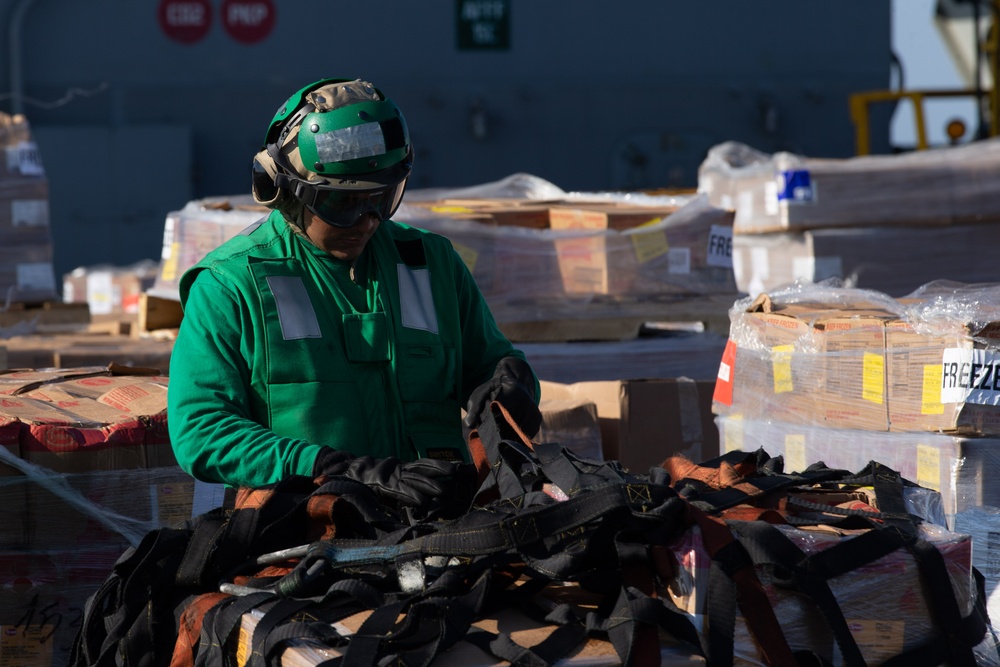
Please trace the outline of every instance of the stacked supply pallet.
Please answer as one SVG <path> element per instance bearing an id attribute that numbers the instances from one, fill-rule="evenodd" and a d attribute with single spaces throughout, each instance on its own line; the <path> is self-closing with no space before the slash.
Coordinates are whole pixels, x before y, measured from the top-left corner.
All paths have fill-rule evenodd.
<path id="1" fill-rule="evenodd" d="M 638 193 L 566 193 L 539 178 L 521 175 L 466 190 L 409 190 L 394 220 L 447 236 L 466 263 L 504 332 L 514 341 L 619 340 L 634 338 L 644 321 L 687 320 L 726 325 L 723 314 L 737 294 L 729 254 L 733 213 L 710 205 L 703 196 L 649 196 Z M 160 269 L 149 294 L 176 299 L 179 277 L 210 251 L 269 212 L 246 195 L 195 200 L 167 216 Z"/>
<path id="2" fill-rule="evenodd" d="M 0 113 L 0 146 L 4 153 L 4 159 L 0 160 L 0 311 L 5 310 L 10 303 L 34 303 L 54 300 L 57 295 L 52 262 L 53 248 L 49 219 L 49 197 L 48 182 L 37 147 L 33 140 L 28 122 L 23 115 L 9 115 Z"/>
<path id="3" fill-rule="evenodd" d="M 504 331 L 515 340 L 619 340 L 634 337 L 643 321 L 688 320 L 713 323 L 737 293 L 729 255 L 733 213 L 709 204 L 706 197 L 695 195 L 648 195 L 641 193 L 566 193 L 539 179 L 522 174 L 474 188 L 409 192 L 396 219 L 449 237 L 464 259 Z"/>
<path id="4" fill-rule="evenodd" d="M 784 152 L 768 155 L 734 141 L 713 146 L 700 168 L 698 189 L 713 205 L 733 211 L 733 265 L 739 291 L 755 295 L 800 280 L 818 282 L 827 278 L 841 278 L 854 287 L 873 289 L 899 297 L 932 280 L 947 279 L 970 283 L 995 280 L 995 273 L 986 263 L 975 260 L 973 248 L 993 245 L 1000 237 L 1000 187 L 995 176 L 1000 166 L 1000 139 L 990 139 L 964 145 L 907 154 L 836 159 L 815 158 Z"/>
<path id="5" fill-rule="evenodd" d="M 918 485 L 938 491 L 948 525 L 970 531 L 970 517 L 984 508 L 1000 506 L 1000 486 L 995 482 L 1000 465 L 1000 334 L 1000 285 L 930 283 L 899 300 L 877 291 L 848 288 L 831 283 L 801 284 L 736 302 L 731 310 L 731 336 L 721 362 L 713 403 L 723 451 L 766 449 L 784 457 L 786 469 L 801 470 L 816 462 L 843 469 L 857 469 L 872 461 L 883 463 Z M 995 567 L 984 570 L 990 592 L 1000 583 Z M 972 547 L 979 558 L 997 545 L 980 540 Z"/>
<path id="6" fill-rule="evenodd" d="M 148 531 L 185 520 L 221 504 L 222 487 L 197 483 L 176 465 L 166 430 L 167 379 L 156 370 L 112 366 L 0 371 L 0 503 L 4 508 L 0 522 L 0 664 L 22 667 L 59 667 L 66 666 L 87 598 L 95 592 L 123 552 L 136 545 Z"/>

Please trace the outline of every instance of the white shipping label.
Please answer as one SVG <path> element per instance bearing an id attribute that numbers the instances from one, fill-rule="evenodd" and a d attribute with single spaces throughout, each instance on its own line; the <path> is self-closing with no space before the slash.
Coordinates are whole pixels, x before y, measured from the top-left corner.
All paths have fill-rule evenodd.
<path id="1" fill-rule="evenodd" d="M 161 255 L 161 260 L 169 260 L 171 257 L 174 240 L 175 219 L 173 215 L 168 215 L 165 222 Z"/>
<path id="2" fill-rule="evenodd" d="M 1000 351 L 989 349 L 974 349 L 950 348 L 943 351 L 941 403 L 967 403 L 985 405 L 1000 405 Z"/>
<path id="3" fill-rule="evenodd" d="M 764 199 L 765 211 L 767 215 L 774 216 L 778 215 L 779 211 L 778 200 L 778 186 L 776 182 L 772 181 L 766 181 L 764 184 Z"/>
<path id="4" fill-rule="evenodd" d="M 668 274 L 689 274 L 691 271 L 690 248 L 670 248 L 667 253 L 668 265 Z"/>
<path id="5" fill-rule="evenodd" d="M 752 226 L 754 218 L 753 210 L 754 200 L 752 191 L 742 191 L 737 194 L 737 200 L 734 219 L 734 226 Z"/>
<path id="6" fill-rule="evenodd" d="M 714 266 L 732 268 L 733 264 L 732 250 L 733 236 L 732 228 L 727 226 L 717 225 L 711 225 L 707 251 L 706 262 L 707 266 Z"/>
<path id="7" fill-rule="evenodd" d="M 33 289 L 51 291 L 55 291 L 54 269 L 51 263 L 41 262 L 35 263 L 22 263 L 17 265 L 16 271 L 17 287 L 23 289 Z"/>
<path id="8" fill-rule="evenodd" d="M 802 279 L 810 281 L 814 281 L 815 271 L 815 261 L 813 257 L 796 257 L 792 259 L 792 275 L 793 279 L 798 280 Z"/>
<path id="9" fill-rule="evenodd" d="M 113 312 L 116 302 L 114 291 L 113 274 L 109 271 L 92 271 L 86 278 L 87 300 L 91 314 L 109 314 Z"/>
<path id="10" fill-rule="evenodd" d="M 49 212 L 48 201 L 43 199 L 39 200 L 15 200 L 11 202 L 11 208 L 12 222 L 13 226 L 47 226 L 49 223 Z"/>
<path id="11" fill-rule="evenodd" d="M 6 149 L 7 165 L 8 171 L 30 176 L 40 176 L 44 175 L 44 170 L 41 159 L 40 153 L 37 146 L 34 142 L 20 142 Z"/>

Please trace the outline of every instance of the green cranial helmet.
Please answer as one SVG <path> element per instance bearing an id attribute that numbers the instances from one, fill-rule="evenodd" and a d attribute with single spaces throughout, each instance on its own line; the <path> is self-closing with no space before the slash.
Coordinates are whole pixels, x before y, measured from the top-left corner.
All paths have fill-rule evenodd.
<path id="1" fill-rule="evenodd" d="M 412 149 L 405 121 L 397 106 L 372 84 L 362 80 L 324 79 L 300 89 L 280 108 L 268 127 L 264 146 L 255 158 L 253 168 L 253 193 L 257 202 L 278 209 L 290 199 L 303 205 L 328 223 L 340 227 L 352 226 L 366 213 L 374 213 L 384 220 L 391 216 L 399 205 L 412 165 Z"/>

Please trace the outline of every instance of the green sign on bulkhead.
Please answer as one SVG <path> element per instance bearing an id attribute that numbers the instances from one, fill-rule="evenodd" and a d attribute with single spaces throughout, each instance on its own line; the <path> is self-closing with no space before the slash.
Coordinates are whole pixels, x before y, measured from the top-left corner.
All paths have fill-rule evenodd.
<path id="1" fill-rule="evenodd" d="M 510 46 L 510 0 L 457 0 L 457 44 L 459 50 L 508 50 Z"/>

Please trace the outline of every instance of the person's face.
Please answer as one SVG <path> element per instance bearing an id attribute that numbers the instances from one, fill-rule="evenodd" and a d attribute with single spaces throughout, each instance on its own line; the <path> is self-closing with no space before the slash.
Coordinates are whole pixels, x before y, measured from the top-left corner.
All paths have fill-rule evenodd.
<path id="1" fill-rule="evenodd" d="M 327 223 L 309 210 L 304 209 L 305 233 L 316 245 L 338 259 L 346 261 L 352 261 L 358 258 L 377 229 L 380 223 L 378 216 L 373 214 L 366 215 L 354 226 L 347 228 L 335 227 Z"/>

